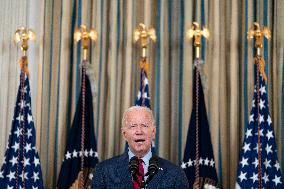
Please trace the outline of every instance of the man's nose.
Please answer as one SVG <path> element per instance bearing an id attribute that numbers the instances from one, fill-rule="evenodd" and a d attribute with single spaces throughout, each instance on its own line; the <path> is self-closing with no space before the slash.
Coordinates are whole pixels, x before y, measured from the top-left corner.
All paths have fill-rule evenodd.
<path id="1" fill-rule="evenodd" d="M 143 130 L 141 126 L 138 125 L 135 131 L 136 134 L 143 134 Z"/>

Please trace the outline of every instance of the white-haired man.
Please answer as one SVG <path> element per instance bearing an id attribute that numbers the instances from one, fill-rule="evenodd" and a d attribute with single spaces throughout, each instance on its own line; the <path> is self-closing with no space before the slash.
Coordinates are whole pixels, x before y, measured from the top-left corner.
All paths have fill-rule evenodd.
<path id="1" fill-rule="evenodd" d="M 179 167 L 164 159 L 153 155 L 151 151 L 151 144 L 155 137 L 156 131 L 154 118 L 152 112 L 149 108 L 138 106 L 134 106 L 127 109 L 124 113 L 122 121 L 122 129 L 121 129 L 123 136 L 128 143 L 129 147 L 128 151 L 123 154 L 104 161 L 98 164 L 96 168 L 93 185 L 92 188 L 100 188 L 98 189 L 107 188 L 115 189 L 146 188 L 150 189 L 174 188 L 179 188 L 184 189 L 189 188 L 186 176 L 183 170 Z"/>

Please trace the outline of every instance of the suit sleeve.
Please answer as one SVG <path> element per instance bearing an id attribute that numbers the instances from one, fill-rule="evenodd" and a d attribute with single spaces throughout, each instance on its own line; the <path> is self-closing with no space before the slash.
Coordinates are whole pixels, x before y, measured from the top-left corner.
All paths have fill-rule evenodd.
<path id="1" fill-rule="evenodd" d="M 103 166 L 102 167 L 99 163 L 96 167 L 93 180 L 92 189 L 105 189 L 106 187 L 105 174 Z"/>
<path id="2" fill-rule="evenodd" d="M 185 173 L 182 169 L 178 169 L 178 173 L 176 175 L 175 182 L 176 180 L 175 184 L 175 188 L 178 189 L 182 188 L 185 189 L 189 189 L 189 185 L 188 180 Z"/>

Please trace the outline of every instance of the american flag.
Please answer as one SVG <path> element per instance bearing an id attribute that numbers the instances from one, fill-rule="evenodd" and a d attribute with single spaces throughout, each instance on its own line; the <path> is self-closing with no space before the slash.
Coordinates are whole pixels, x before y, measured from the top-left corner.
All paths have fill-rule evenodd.
<path id="1" fill-rule="evenodd" d="M 140 79 L 140 89 L 137 96 L 136 100 L 135 105 L 140 106 L 144 106 L 149 108 L 150 110 L 151 108 L 150 101 L 149 88 L 149 84 L 147 76 L 147 73 L 145 69 L 143 68 L 141 68 Z M 148 64 L 146 61 L 144 64 Z"/>
<path id="2" fill-rule="evenodd" d="M 215 168 L 215 164 L 213 150 L 212 146 L 210 133 L 204 97 L 200 74 L 201 60 L 195 60 L 194 74 L 193 79 L 193 103 L 186 144 L 183 161 L 181 165 L 187 176 L 190 188 L 210 188 L 215 189 L 218 182 L 217 173 Z"/>
<path id="3" fill-rule="evenodd" d="M 20 76 L 21 82 L 18 90 L 16 104 L 12 123 L 12 127 L 3 163 L 2 167 L 0 171 L 0 184 L 1 188 L 8 189 L 44 189 L 43 185 L 42 174 L 38 153 L 35 145 L 36 141 L 35 132 L 34 121 L 32 113 L 31 99 L 29 81 L 27 77 L 23 71 Z"/>
<path id="4" fill-rule="evenodd" d="M 89 78 L 86 72 L 91 72 L 90 69 L 92 69 L 89 62 L 83 61 L 82 64 L 82 71 L 81 90 L 79 98 L 77 105 L 75 114 L 71 129 L 68 135 L 65 153 L 59 176 L 57 185 L 58 189 L 66 189 L 71 187 L 75 188 L 81 184 L 81 181 L 79 175 L 80 172 L 83 168 L 84 175 L 83 180 L 84 188 L 90 187 L 93 176 L 93 172 L 98 161 L 97 145 L 95 136 L 94 127 L 93 99 L 91 90 L 91 86 Z M 84 120 L 84 128 L 82 125 L 82 120 Z M 82 142 L 85 144 L 82 146 Z"/>
<path id="5" fill-rule="evenodd" d="M 273 130 L 271 118 L 269 114 L 268 100 L 266 86 L 265 82 L 263 79 L 262 75 L 260 75 L 259 80 L 259 87 L 257 87 L 257 74 L 255 74 L 255 79 L 254 94 L 252 104 L 252 108 L 251 113 L 249 117 L 249 123 L 245 133 L 244 143 L 241 152 L 240 161 L 238 167 L 236 189 L 259 188 L 260 180 L 261 179 L 262 188 L 269 189 L 283 189 L 284 187 L 282 178 L 281 174 L 280 165 L 277 158 L 277 151 L 274 132 Z M 259 129 L 260 139 L 261 158 L 259 162 L 258 150 L 258 116 L 259 116 L 260 130 Z M 258 95 L 257 88 L 259 88 L 259 114 L 258 113 L 258 107 L 257 103 L 258 99 Z M 259 171 L 260 167 L 261 169 L 261 176 L 260 178 Z M 259 165 L 261 161 L 261 168 Z"/>

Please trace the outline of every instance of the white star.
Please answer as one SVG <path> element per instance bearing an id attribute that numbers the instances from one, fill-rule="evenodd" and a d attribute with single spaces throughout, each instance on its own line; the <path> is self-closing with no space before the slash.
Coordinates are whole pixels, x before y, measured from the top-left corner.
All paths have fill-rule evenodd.
<path id="1" fill-rule="evenodd" d="M 139 100 L 141 97 L 141 92 L 139 90 L 137 97 Z"/>
<path id="2" fill-rule="evenodd" d="M 145 76 L 144 83 L 145 85 L 149 85 L 147 84 L 149 83 L 147 78 Z"/>
<path id="3" fill-rule="evenodd" d="M 13 166 L 18 163 L 17 159 L 18 158 L 13 156 L 11 160 L 8 161 L 12 163 L 12 167 Z"/>
<path id="4" fill-rule="evenodd" d="M 23 100 L 22 99 L 20 103 L 17 104 L 21 107 L 19 108 L 23 109 L 25 106 L 25 101 Z"/>
<path id="5" fill-rule="evenodd" d="M 30 125 L 30 122 L 33 122 L 33 118 L 32 115 L 28 114 L 28 122 Z"/>
<path id="6" fill-rule="evenodd" d="M 36 187 L 32 186 L 32 189 L 38 189 L 38 187 Z"/>
<path id="7" fill-rule="evenodd" d="M 13 189 L 13 186 L 11 186 L 7 185 L 7 189 Z"/>
<path id="8" fill-rule="evenodd" d="M 259 117 L 259 123 L 260 125 L 263 121 L 264 123 L 264 117 L 265 116 L 261 115 Z"/>
<path id="9" fill-rule="evenodd" d="M 278 172 L 279 168 L 280 170 L 280 166 L 278 161 L 277 160 L 274 166 Z"/>
<path id="10" fill-rule="evenodd" d="M 271 154 L 272 152 L 272 145 L 269 145 L 267 144 L 265 149 L 267 153 L 268 156 L 270 152 Z"/>
<path id="11" fill-rule="evenodd" d="M 252 103 L 252 107 L 255 107 L 255 100 L 253 98 Z"/>
<path id="12" fill-rule="evenodd" d="M 3 171 L 0 171 L 0 178 L 4 178 L 3 173 Z"/>
<path id="13" fill-rule="evenodd" d="M 242 164 L 242 167 L 245 167 L 243 166 L 248 165 L 248 158 L 246 158 L 242 157 L 242 161 L 239 163 Z"/>
<path id="14" fill-rule="evenodd" d="M 204 165 L 208 166 L 209 164 L 209 160 L 206 156 L 206 159 L 204 161 Z"/>
<path id="15" fill-rule="evenodd" d="M 65 155 L 66 159 L 70 159 L 71 158 L 71 154 L 68 150 L 67 153 Z"/>
<path id="16" fill-rule="evenodd" d="M 248 173 L 245 172 L 244 174 L 241 170 L 241 173 L 238 177 L 242 183 L 243 180 L 247 180 L 246 175 Z"/>
<path id="17" fill-rule="evenodd" d="M 181 168 L 184 169 L 186 168 L 186 164 L 183 162 L 182 161 Z"/>
<path id="18" fill-rule="evenodd" d="M 265 171 L 263 178 L 263 179 L 265 183 L 269 181 L 268 175 L 267 175 Z"/>
<path id="19" fill-rule="evenodd" d="M 80 150 L 79 152 L 79 156 L 82 157 L 83 154 Z"/>
<path id="20" fill-rule="evenodd" d="M 261 111 L 263 107 L 264 108 L 265 108 L 265 104 L 264 106 L 265 101 L 262 101 L 260 98 L 260 101 L 259 106 Z"/>
<path id="21" fill-rule="evenodd" d="M 87 148 L 84 152 L 84 156 L 87 157 L 88 157 L 88 153 Z"/>
<path id="22" fill-rule="evenodd" d="M 278 178 L 277 176 L 276 174 L 274 179 L 271 180 L 275 183 L 275 186 L 277 186 L 277 185 L 282 183 L 280 180 L 281 177 L 279 176 Z"/>
<path id="23" fill-rule="evenodd" d="M 34 157 L 34 161 L 33 162 L 35 167 L 37 167 L 37 165 L 40 165 L 40 161 L 39 160 L 37 157 Z"/>
<path id="24" fill-rule="evenodd" d="M 268 131 L 266 135 L 266 138 L 267 136 L 269 142 L 270 138 L 275 138 L 273 136 L 273 132 L 272 131 Z"/>
<path id="25" fill-rule="evenodd" d="M 27 86 L 26 86 L 20 90 L 21 92 L 26 93 L 27 93 Z"/>
<path id="26" fill-rule="evenodd" d="M 73 154 L 72 152 L 73 158 L 77 157 L 78 154 L 76 150 L 74 148 Z"/>
<path id="27" fill-rule="evenodd" d="M 270 162 L 272 161 L 270 160 L 268 161 L 267 157 L 264 162 L 264 164 L 267 170 L 268 167 L 271 167 Z"/>
<path id="28" fill-rule="evenodd" d="M 26 143 L 25 147 L 24 148 L 26 152 L 27 153 L 32 150 L 31 145 L 30 143 Z"/>
<path id="29" fill-rule="evenodd" d="M 93 178 L 93 174 L 91 172 L 89 175 L 89 179 L 92 180 Z"/>
<path id="30" fill-rule="evenodd" d="M 143 94 L 143 98 L 145 98 L 146 100 L 147 96 L 147 92 L 144 92 Z"/>
<path id="31" fill-rule="evenodd" d="M 92 157 L 94 152 L 92 149 L 90 149 L 89 154 L 90 157 Z"/>
<path id="32" fill-rule="evenodd" d="M 255 160 L 252 164 L 256 165 L 255 166 L 255 169 L 258 165 L 258 163 L 259 163 L 257 158 L 255 158 Z"/>
<path id="33" fill-rule="evenodd" d="M 33 172 L 33 176 L 32 177 L 35 183 L 37 179 L 38 181 L 39 179 L 39 175 L 38 177 L 39 173 L 35 172 Z"/>
<path id="34" fill-rule="evenodd" d="M 260 86 L 262 87 L 258 90 L 262 93 L 260 94 L 263 95 L 263 93 L 267 93 L 266 92 L 265 86 Z"/>
<path id="35" fill-rule="evenodd" d="M 21 129 L 17 128 L 17 129 L 18 130 L 13 133 L 17 135 L 17 137 L 19 137 L 21 133 Z"/>
<path id="36" fill-rule="evenodd" d="M 215 160 L 211 159 L 210 164 L 210 166 L 214 167 L 214 161 Z"/>
<path id="37" fill-rule="evenodd" d="M 10 148 L 13 148 L 15 152 L 19 149 L 19 143 L 15 142 L 15 144 Z"/>
<path id="38" fill-rule="evenodd" d="M 252 136 L 252 129 L 248 129 L 246 133 L 246 138 L 249 138 L 247 137 Z"/>
<path id="39" fill-rule="evenodd" d="M 257 144 L 256 143 L 256 147 L 253 149 L 257 151 L 258 154 L 258 149 L 259 145 Z M 261 146 L 263 145 L 260 145 L 260 149 L 262 152 Z"/>
<path id="40" fill-rule="evenodd" d="M 98 153 L 96 152 L 95 151 L 95 156 L 93 157 L 98 157 Z"/>
<path id="41" fill-rule="evenodd" d="M 203 159 L 201 157 L 199 160 L 199 164 L 202 165 L 203 163 Z"/>
<path id="42" fill-rule="evenodd" d="M 244 143 L 244 145 L 242 149 L 244 150 L 244 153 L 246 153 L 246 151 L 250 151 L 250 143 L 246 144 L 248 143 Z"/>
<path id="43" fill-rule="evenodd" d="M 189 161 L 187 163 L 188 167 L 193 166 L 193 162 L 190 158 Z"/>
<path id="44" fill-rule="evenodd" d="M 28 136 L 28 140 L 30 136 L 31 138 L 32 134 L 32 129 L 28 129 L 27 133 L 25 134 Z"/>
<path id="45" fill-rule="evenodd" d="M 254 114 L 251 114 L 249 120 L 249 124 L 252 122 L 254 122 Z"/>
<path id="46" fill-rule="evenodd" d="M 253 180 L 253 184 L 257 179 L 258 181 L 258 174 L 253 173 L 253 176 L 249 178 Z"/>
<path id="47" fill-rule="evenodd" d="M 10 183 L 12 179 L 15 179 L 15 172 L 10 171 L 10 173 L 6 176 L 7 178 L 8 176 Z"/>
<path id="48" fill-rule="evenodd" d="M 263 134 L 263 130 L 262 128 L 259 132 L 260 137 L 261 136 L 265 136 Z M 254 134 L 257 136 L 258 136 L 258 131 Z"/>
<path id="49" fill-rule="evenodd" d="M 30 161 L 29 163 L 30 159 L 31 158 L 24 158 L 24 167 L 27 167 L 25 166 L 30 165 Z"/>
<path id="50" fill-rule="evenodd" d="M 272 121 L 270 116 L 268 115 L 267 121 L 269 126 L 270 124 L 271 126 Z"/>
<path id="51" fill-rule="evenodd" d="M 22 181 L 27 180 L 28 179 L 27 174 L 29 173 L 24 173 L 23 171 L 22 175 L 21 173 L 19 177 L 21 177 Z"/>

